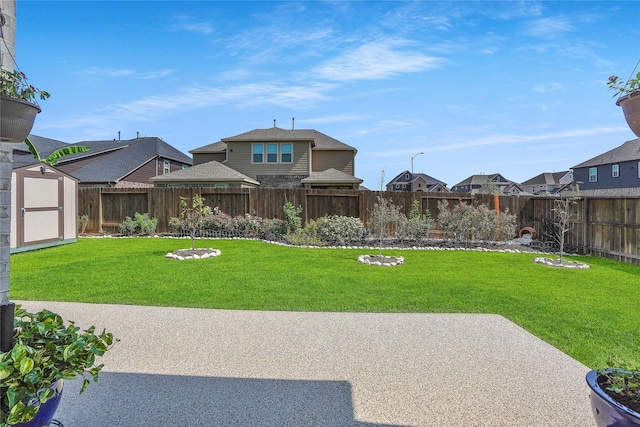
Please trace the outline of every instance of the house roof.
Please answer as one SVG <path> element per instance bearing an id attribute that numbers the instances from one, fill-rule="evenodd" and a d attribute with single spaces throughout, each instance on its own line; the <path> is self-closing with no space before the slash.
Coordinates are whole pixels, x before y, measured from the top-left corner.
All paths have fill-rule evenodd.
<path id="1" fill-rule="evenodd" d="M 49 154 L 58 149 L 68 145 L 61 141 L 29 134 L 29 139 L 37 148 L 41 156 L 42 157 L 46 158 Z M 24 142 L 13 144 L 14 151 L 13 160 L 13 169 L 16 169 L 38 163 L 38 162 L 33 156 Z"/>
<path id="2" fill-rule="evenodd" d="M 320 172 L 312 172 L 310 176 L 301 180 L 302 184 L 334 184 L 338 183 L 361 184 L 363 180 L 333 168 L 330 168 Z"/>
<path id="3" fill-rule="evenodd" d="M 144 165 L 158 157 L 162 157 L 182 163 L 192 165 L 192 159 L 157 137 L 142 137 L 130 140 L 114 141 L 82 141 L 77 145 L 85 145 L 90 148 L 89 152 L 84 154 L 90 154 L 105 153 L 88 164 L 71 173 L 83 182 L 117 182 Z M 78 159 L 77 154 L 64 159 Z M 104 151 L 112 151 L 107 153 Z"/>
<path id="4" fill-rule="evenodd" d="M 225 165 L 216 161 L 211 161 L 163 175 L 152 177 L 151 180 L 155 182 L 175 182 L 179 181 L 188 182 L 247 182 L 258 186 L 260 183 L 252 178 L 245 175 Z"/>
<path id="5" fill-rule="evenodd" d="M 426 174 L 422 173 L 413 173 L 413 181 L 419 178 L 423 179 L 429 187 L 435 185 L 440 184 L 446 187 L 447 184 Z M 411 172 L 409 170 L 405 170 L 392 179 L 387 185 L 397 182 L 411 182 L 411 180 L 407 181 L 403 179 L 407 174 L 411 175 Z"/>
<path id="6" fill-rule="evenodd" d="M 563 177 L 567 175 L 571 171 L 564 171 L 560 172 L 556 172 L 550 173 L 546 172 L 538 175 L 528 180 L 521 183 L 523 185 L 557 185 Z"/>
<path id="7" fill-rule="evenodd" d="M 574 168 L 580 168 L 596 166 L 608 164 L 613 164 L 623 162 L 640 160 L 640 138 L 638 138 L 633 140 L 627 141 L 622 145 L 597 156 L 573 167 Z"/>
<path id="8" fill-rule="evenodd" d="M 487 183 L 487 181 L 498 183 L 508 184 L 512 182 L 501 175 L 497 173 L 493 174 L 486 175 L 482 174 L 473 175 L 464 180 L 454 186 L 472 185 L 476 185 L 481 186 Z"/>
<path id="9" fill-rule="evenodd" d="M 276 141 L 307 141 L 311 142 L 314 150 L 341 150 L 358 152 L 355 148 L 341 142 L 318 131 L 311 129 L 303 129 L 287 130 L 275 127 L 264 129 L 257 129 L 238 135 L 226 138 L 220 140 L 225 143 L 232 142 L 253 142 Z M 214 148 L 218 150 L 219 146 Z M 201 150 L 203 147 L 195 150 Z"/>
<path id="10" fill-rule="evenodd" d="M 227 143 L 220 141 L 201 147 L 188 151 L 193 154 L 212 153 L 224 153 L 227 149 Z"/>

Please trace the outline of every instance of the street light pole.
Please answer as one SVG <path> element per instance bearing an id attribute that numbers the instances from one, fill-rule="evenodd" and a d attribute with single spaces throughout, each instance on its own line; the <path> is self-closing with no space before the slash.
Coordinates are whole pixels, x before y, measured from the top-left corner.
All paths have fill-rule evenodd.
<path id="1" fill-rule="evenodd" d="M 420 153 L 416 153 L 411 159 L 411 191 L 413 191 L 413 185 L 414 171 L 413 166 L 414 158 L 420 155 L 424 154 L 424 152 L 418 152 Z"/>

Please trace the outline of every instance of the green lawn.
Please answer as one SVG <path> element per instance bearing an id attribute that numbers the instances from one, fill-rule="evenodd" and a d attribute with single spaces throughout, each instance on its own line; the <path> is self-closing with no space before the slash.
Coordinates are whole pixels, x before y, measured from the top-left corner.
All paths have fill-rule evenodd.
<path id="1" fill-rule="evenodd" d="M 601 367 L 613 359 L 619 362 L 639 361 L 640 354 L 640 267 L 592 257 L 579 257 L 593 268 L 586 270 L 560 269 L 533 263 L 534 255 L 459 251 L 382 251 L 386 255 L 405 256 L 406 264 L 392 268 L 369 266 L 356 262 L 357 255 L 376 254 L 378 250 L 310 249 L 283 247 L 255 241 L 223 240 L 198 241 L 196 246 L 219 248 L 223 254 L 218 258 L 178 261 L 164 258 L 167 252 L 190 247 L 190 240 L 132 238 L 128 239 L 80 239 L 78 243 L 11 256 L 11 298 L 15 300 L 40 300 L 231 309 L 316 311 L 462 313 L 496 313 L 504 316 L 590 367 Z"/>

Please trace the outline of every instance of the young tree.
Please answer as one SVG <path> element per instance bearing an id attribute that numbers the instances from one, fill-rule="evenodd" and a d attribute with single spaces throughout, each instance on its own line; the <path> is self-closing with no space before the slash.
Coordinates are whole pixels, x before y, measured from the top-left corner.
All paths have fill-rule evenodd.
<path id="1" fill-rule="evenodd" d="M 554 200 L 554 207 L 552 210 L 554 214 L 554 227 L 555 239 L 559 245 L 559 257 L 560 263 L 563 263 L 563 256 L 566 233 L 571 230 L 570 222 L 577 214 L 577 213 L 575 208 L 580 198 L 579 193 L 579 183 L 571 186 L 569 194 L 562 194 L 558 199 Z"/>
<path id="2" fill-rule="evenodd" d="M 199 194 L 195 194 L 192 199 L 191 207 L 188 202 L 190 198 L 186 197 L 181 197 L 180 204 L 180 218 L 187 227 L 189 228 L 192 245 L 191 250 L 195 249 L 195 240 L 196 230 L 201 229 L 206 216 L 212 213 L 212 209 L 204 204 L 205 199 Z"/>

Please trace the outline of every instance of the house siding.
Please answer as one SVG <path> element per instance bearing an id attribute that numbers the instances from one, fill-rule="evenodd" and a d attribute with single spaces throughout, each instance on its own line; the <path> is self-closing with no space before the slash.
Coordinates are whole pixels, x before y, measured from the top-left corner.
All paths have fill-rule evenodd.
<path id="1" fill-rule="evenodd" d="M 164 162 L 165 158 L 158 157 L 151 160 L 134 171 L 121 179 L 121 181 L 132 182 L 137 182 L 147 184 L 152 184 L 151 177 L 163 175 L 164 169 Z M 167 159 L 170 163 L 170 172 L 181 170 L 183 166 L 183 163 L 177 162 Z"/>
<path id="2" fill-rule="evenodd" d="M 269 143 L 291 143 L 293 152 L 292 157 L 293 163 L 252 163 L 252 145 L 261 142 L 229 142 L 227 145 L 228 151 L 225 165 L 235 170 L 252 178 L 256 179 L 258 175 L 298 175 L 309 176 L 309 142 L 273 141 L 269 141 Z"/>
<path id="3" fill-rule="evenodd" d="M 193 158 L 194 166 L 212 161 L 216 161 L 221 163 L 226 160 L 226 153 L 194 153 Z"/>
<path id="4" fill-rule="evenodd" d="M 627 188 L 640 187 L 640 178 L 638 178 L 638 160 L 615 163 L 619 165 L 619 177 L 612 177 L 612 164 L 606 164 L 588 167 L 576 168 L 573 173 L 574 182 L 581 182 L 579 185 L 580 190 L 614 189 L 621 188 Z M 589 169 L 592 167 L 597 167 L 597 182 L 589 182 Z"/>
<path id="5" fill-rule="evenodd" d="M 333 168 L 353 176 L 355 175 L 354 168 L 354 151 L 322 150 L 313 151 L 312 158 L 312 172 L 320 172 L 328 169 Z"/>

